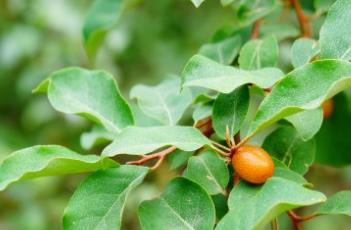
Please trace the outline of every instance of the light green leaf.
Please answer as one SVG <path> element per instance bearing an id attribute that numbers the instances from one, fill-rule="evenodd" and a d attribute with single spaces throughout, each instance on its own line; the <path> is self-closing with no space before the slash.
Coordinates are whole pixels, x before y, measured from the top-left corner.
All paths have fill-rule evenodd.
<path id="1" fill-rule="evenodd" d="M 259 70 L 249 71 L 241 70 L 233 67 L 220 64 L 200 55 L 195 55 L 190 59 L 185 68 L 183 72 L 183 77 L 184 81 L 183 86 L 196 86 L 211 89 L 218 91 L 222 93 L 229 93 L 235 89 L 243 85 L 251 83 L 256 85 L 262 88 L 268 88 L 272 86 L 279 80 L 283 77 L 283 73 L 279 69 L 275 68 L 264 68 Z"/>
<path id="2" fill-rule="evenodd" d="M 279 49 L 277 40 L 274 36 L 270 36 L 262 40 L 251 40 L 244 45 L 240 52 L 239 61 L 240 68 L 249 70 L 260 69 L 266 67 L 273 67 L 277 65 L 279 53 Z"/>
<path id="3" fill-rule="evenodd" d="M 312 205 L 326 200 L 325 196 L 321 193 L 316 191 L 310 190 L 297 183 L 281 178 L 273 177 L 260 186 L 254 185 L 241 181 L 235 186 L 230 195 L 233 199 L 229 199 L 229 204 L 230 210 L 226 216 L 219 222 L 216 229 L 227 229 L 254 230 L 262 229 L 269 222 L 280 214 L 288 210 L 304 206 Z"/>
<path id="4" fill-rule="evenodd" d="M 291 51 L 291 55 L 292 65 L 296 68 L 308 63 L 315 56 L 320 52 L 320 49 L 318 44 L 315 40 L 307 38 L 302 38 L 295 40 L 295 41 L 292 46 Z"/>
<path id="5" fill-rule="evenodd" d="M 316 108 L 318 109 L 303 111 L 287 117 L 285 119 L 291 123 L 299 134 L 302 139 L 302 140 L 307 141 L 310 139 L 318 132 L 322 125 L 323 121 L 323 112 L 321 108 Z"/>
<path id="6" fill-rule="evenodd" d="M 199 53 L 200 54 L 209 58 L 219 63 L 228 65 L 232 63 L 235 58 L 238 54 L 241 46 L 241 38 L 238 34 L 237 36 L 233 36 L 216 42 L 214 43 L 209 43 L 204 45 L 200 48 Z"/>
<path id="7" fill-rule="evenodd" d="M 299 184 L 306 186 L 310 186 L 311 184 L 307 182 L 305 178 L 301 175 L 287 168 L 283 167 L 278 167 L 275 164 L 274 177 L 278 177 L 286 179 L 290 181 L 293 181 Z"/>
<path id="8" fill-rule="evenodd" d="M 192 116 L 194 121 L 198 121 L 207 117 L 211 116 L 213 107 L 213 102 L 211 101 L 212 102 L 204 103 L 200 104 L 195 107 L 193 114 L 193 116 Z"/>
<path id="9" fill-rule="evenodd" d="M 118 88 L 117 84 L 112 75 L 104 71 L 99 70 L 93 71 L 75 67 L 73 68 L 68 68 L 57 71 L 51 74 L 48 79 L 42 82 L 33 92 L 47 92 L 49 100 L 53 107 L 58 111 L 71 114 L 78 114 L 88 118 L 104 126 L 109 131 L 116 134 L 120 132 L 125 127 L 133 124 L 133 117 L 130 109 L 127 103 L 121 95 Z"/>
<path id="10" fill-rule="evenodd" d="M 10 185 L 16 182 L 38 177 L 87 172 L 95 171 L 104 168 L 113 167 L 118 164 L 112 160 L 94 155 L 81 155 L 66 148 L 61 146 L 48 145 L 46 146 L 35 146 L 16 151 L 8 156 L 0 165 L 0 190 L 3 190 Z"/>
<path id="11" fill-rule="evenodd" d="M 221 4 L 224 6 L 225 6 L 229 5 L 235 1 L 236 0 L 221 0 Z"/>
<path id="12" fill-rule="evenodd" d="M 263 143 L 262 147 L 274 157 L 283 162 L 287 167 L 296 172 L 301 174 L 305 174 L 312 163 L 313 163 L 315 154 L 315 143 L 314 139 L 309 140 L 311 141 L 304 142 L 294 128 L 290 126 L 282 126 L 277 129 L 268 136 Z"/>
<path id="13" fill-rule="evenodd" d="M 82 134 L 80 140 L 81 146 L 85 149 L 90 149 L 94 147 L 102 144 L 106 144 L 111 141 L 115 138 L 115 135 L 105 130 L 103 127 L 99 126 L 95 126 L 88 132 L 86 132 Z"/>
<path id="14" fill-rule="evenodd" d="M 336 0 L 314 0 L 313 3 L 314 7 L 317 11 L 319 14 L 323 14 L 323 13 L 328 11 L 329 10 L 331 6 Z"/>
<path id="15" fill-rule="evenodd" d="M 213 229 L 215 222 L 215 208 L 210 196 L 206 192 L 206 191 L 197 184 L 185 178 L 179 177 L 172 180 L 168 185 L 160 197 L 153 200 L 142 202 L 139 208 L 139 217 L 142 230 L 161 230 L 166 229 L 189 230 L 195 230 L 199 229 L 204 230 L 209 230 Z"/>
<path id="16" fill-rule="evenodd" d="M 348 191 L 342 191 L 335 194 L 328 198 L 328 199 L 325 203 L 321 204 L 317 211 L 316 212 L 317 215 L 325 215 L 323 214 L 332 215 L 337 215 L 341 214 L 351 216 L 351 192 L 350 190 Z"/>
<path id="17" fill-rule="evenodd" d="M 206 0 L 191 0 L 191 2 L 196 6 L 194 7 L 198 7 Z"/>
<path id="18" fill-rule="evenodd" d="M 84 22 L 83 29 L 83 34 L 85 47 L 89 56 L 92 60 L 95 57 L 97 50 L 101 44 L 107 32 L 116 24 L 120 17 L 123 11 L 124 7 L 124 0 L 116 0 L 112 1 L 108 0 L 95 0 L 92 4 L 88 11 Z"/>
<path id="19" fill-rule="evenodd" d="M 179 120 L 185 111 L 192 101 L 192 95 L 189 89 L 185 89 L 181 91 L 180 84 L 180 78 L 177 76 L 171 76 L 158 85 L 153 87 L 142 85 L 138 85 L 132 88 L 130 95 L 131 98 L 136 98 L 139 106 L 142 111 L 147 115 L 159 121 L 163 124 L 170 125 L 175 125 Z"/>
<path id="20" fill-rule="evenodd" d="M 234 136 L 240 129 L 244 121 L 249 108 L 249 102 L 250 98 L 249 91 L 247 86 L 241 86 L 232 92 L 228 94 L 219 94 L 214 103 L 212 117 L 213 127 L 219 137 L 225 139 L 226 133 L 226 127 L 230 128 L 229 129 L 230 136 Z"/>
<path id="21" fill-rule="evenodd" d="M 243 0 L 238 2 L 235 6 L 238 5 L 236 12 L 240 23 L 242 26 L 245 25 L 251 24 L 253 22 L 257 19 L 262 18 L 267 15 L 271 13 L 278 5 L 278 4 L 277 0 L 264 0 L 266 1 L 258 0 Z"/>
<path id="22" fill-rule="evenodd" d="M 290 73 L 274 87 L 270 94 L 265 98 L 261 104 L 251 125 L 249 136 L 285 117 L 296 113 L 303 110 L 309 110 L 318 108 L 323 102 L 351 85 L 351 63 L 346 62 L 339 60 L 320 60 L 303 66 L 295 70 Z"/>
<path id="23" fill-rule="evenodd" d="M 351 32 L 350 28 L 351 20 L 351 1 L 347 0 L 337 0 L 330 8 L 328 14 L 324 23 L 321 28 L 320 33 L 321 59 L 331 58 L 349 60 L 351 59 Z"/>
<path id="24" fill-rule="evenodd" d="M 151 152 L 165 146 L 173 145 L 182 150 L 187 151 L 193 151 L 205 145 L 211 145 L 210 141 L 198 130 L 192 127 L 178 126 L 158 126 L 154 127 L 129 127 L 123 130 L 112 143 L 103 150 L 103 155 L 108 156 L 114 156 L 120 154 L 140 155 Z"/>
<path id="25" fill-rule="evenodd" d="M 120 229 L 122 216 L 126 200 L 130 191 L 141 183 L 148 171 L 147 167 L 123 165 L 119 167 L 111 169 L 101 170 L 93 174 L 85 179 L 74 193 L 70 200 L 68 205 L 65 210 L 64 214 L 63 225 L 64 229 L 73 230 Z"/>
<path id="26" fill-rule="evenodd" d="M 184 176 L 198 183 L 211 195 L 220 194 L 218 193 L 226 194 L 226 187 L 229 181 L 229 174 L 227 166 L 222 158 L 219 157 L 216 152 L 209 150 L 205 151 L 198 156 L 194 156 L 189 159 L 188 165 Z"/>
<path id="27" fill-rule="evenodd" d="M 178 168 L 185 164 L 188 160 L 193 154 L 193 152 L 185 151 L 177 149 L 178 150 L 176 150 L 167 156 L 168 161 L 169 161 L 171 171 Z"/>
<path id="28" fill-rule="evenodd" d="M 288 38 L 294 38 L 300 35 L 300 30 L 292 23 L 283 23 L 285 22 L 279 23 L 275 22 L 274 24 L 272 23 L 264 23 L 261 27 L 260 31 L 260 35 L 262 35 L 262 37 L 272 36 L 272 35 L 276 37 L 278 41 L 284 40 Z"/>

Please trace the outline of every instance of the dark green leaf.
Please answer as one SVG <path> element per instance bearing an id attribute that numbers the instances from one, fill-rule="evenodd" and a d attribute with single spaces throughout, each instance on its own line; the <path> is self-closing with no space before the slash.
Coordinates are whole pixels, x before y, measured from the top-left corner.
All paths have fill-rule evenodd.
<path id="1" fill-rule="evenodd" d="M 160 197 L 153 200 L 142 202 L 139 208 L 139 217 L 141 224 L 142 230 L 161 230 L 166 229 L 193 230 L 197 229 L 206 230 L 212 230 L 215 223 L 215 208 L 210 196 L 197 184 L 187 179 L 179 177 L 172 180 L 168 185 Z"/>
<path id="2" fill-rule="evenodd" d="M 188 160 L 193 154 L 193 152 L 190 152 L 177 149 L 178 150 L 176 150 L 170 154 L 169 154 L 167 158 L 170 164 L 170 169 L 173 170 L 178 168 L 185 164 Z"/>
<path id="3" fill-rule="evenodd" d="M 120 229 L 123 211 L 127 197 L 130 191 L 141 183 L 148 171 L 147 167 L 123 165 L 117 168 L 102 170 L 95 173 L 85 179 L 74 193 L 70 200 L 68 205 L 65 210 L 64 214 L 63 225 L 64 229 L 68 229 L 77 230 L 82 229 L 86 230 L 105 229 Z"/>

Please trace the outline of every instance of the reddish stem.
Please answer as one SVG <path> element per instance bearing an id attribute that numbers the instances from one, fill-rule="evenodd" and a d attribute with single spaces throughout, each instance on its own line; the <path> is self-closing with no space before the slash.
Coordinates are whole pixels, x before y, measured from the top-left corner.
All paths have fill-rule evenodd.
<path id="1" fill-rule="evenodd" d="M 304 37 L 311 37 L 312 35 L 311 29 L 310 27 L 308 18 L 305 16 L 302 10 L 301 6 L 299 2 L 299 0 L 290 0 L 290 3 L 294 6 L 296 14 L 297 17 L 299 22 L 303 38 Z"/>
<path id="2" fill-rule="evenodd" d="M 304 216 L 300 216 L 293 211 L 291 210 L 290 209 L 287 213 L 291 219 L 295 228 L 295 230 L 302 230 L 302 227 L 300 223 L 301 222 L 309 220 L 315 217 L 317 215 L 313 213 L 313 214 L 308 215 Z"/>
<path id="3" fill-rule="evenodd" d="M 261 25 L 262 21 L 261 19 L 257 19 L 254 23 L 251 33 L 251 39 L 256 39 L 258 38 Z"/>

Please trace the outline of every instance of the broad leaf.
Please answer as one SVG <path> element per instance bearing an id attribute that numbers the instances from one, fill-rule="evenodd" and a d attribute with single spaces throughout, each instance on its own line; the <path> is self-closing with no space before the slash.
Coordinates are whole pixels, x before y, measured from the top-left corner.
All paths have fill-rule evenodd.
<path id="1" fill-rule="evenodd" d="M 103 155 L 108 156 L 114 156 L 120 154 L 140 155 L 151 152 L 165 146 L 173 145 L 182 150 L 187 151 L 193 151 L 205 145 L 211 145 L 210 141 L 196 129 L 191 127 L 173 126 L 161 126 L 157 127 L 129 127 L 123 130 L 112 143 L 103 150 Z"/>
<path id="2" fill-rule="evenodd" d="M 113 133 L 118 133 L 125 127 L 133 124 L 133 117 L 130 108 L 120 93 L 117 84 L 112 75 L 104 71 L 92 71 L 76 67 L 72 68 L 68 68 L 57 71 L 51 74 L 48 79 L 42 82 L 33 92 L 47 92 L 49 100 L 53 107 L 57 110 L 65 113 L 81 115 L 101 124 L 109 131 Z"/>
<path id="3" fill-rule="evenodd" d="M 323 112 L 321 108 L 316 108 L 318 109 L 303 111 L 287 117 L 285 119 L 291 123 L 304 141 L 306 141 L 310 139 L 318 132 L 322 125 L 323 119 Z"/>
<path id="4" fill-rule="evenodd" d="M 241 38 L 238 34 L 237 36 L 233 36 L 216 42 L 214 43 L 209 43 L 204 45 L 200 48 L 199 53 L 200 54 L 209 58 L 219 63 L 228 65 L 232 63 L 235 58 L 238 54 L 241 46 Z"/>
<path id="5" fill-rule="evenodd" d="M 249 102 L 250 98 L 249 91 L 247 86 L 241 86 L 232 92 L 228 94 L 219 94 L 214 103 L 212 115 L 213 127 L 217 135 L 224 139 L 226 134 L 226 129 L 228 126 L 230 136 L 234 136 L 240 129 L 244 121 L 249 108 Z"/>
<path id="6" fill-rule="evenodd" d="M 122 216 L 127 197 L 131 190 L 141 183 L 148 171 L 147 167 L 122 165 L 124 166 L 98 171 L 85 179 L 74 193 L 69 202 L 69 203 L 64 212 L 63 225 L 64 229 L 70 229 L 74 230 L 79 229 L 120 229 Z"/>
<path id="7" fill-rule="evenodd" d="M 351 60 L 351 32 L 350 28 L 351 20 L 351 1 L 347 0 L 337 0 L 330 8 L 328 14 L 324 23 L 320 31 L 320 35 L 321 57 L 323 59 L 330 58 L 334 58 L 347 60 Z"/>
<path id="8" fill-rule="evenodd" d="M 143 85 L 138 85 L 132 88 L 130 95 L 131 98 L 136 98 L 139 106 L 142 111 L 147 115 L 159 121 L 163 124 L 170 125 L 175 125 L 179 120 L 185 111 L 192 101 L 192 97 L 191 93 L 189 89 L 185 89 L 181 91 L 180 84 L 180 78 L 177 76 L 172 76 L 164 81 L 158 85 L 154 87 L 147 86 Z"/>
<path id="9" fill-rule="evenodd" d="M 279 80 L 283 77 L 283 73 L 279 69 L 275 68 L 265 68 L 258 70 L 251 71 L 241 70 L 230 66 L 226 66 L 213 61 L 205 57 L 199 55 L 195 55 L 190 59 L 185 68 L 183 72 L 184 83 L 183 86 L 195 86 L 202 87 L 215 90 L 224 93 L 229 93 L 235 89 L 243 85 L 251 83 L 256 85 L 262 88 L 268 88 L 272 86 Z"/>
<path id="10" fill-rule="evenodd" d="M 206 192 L 206 191 L 197 184 L 185 178 L 179 177 L 172 180 L 168 185 L 160 197 L 153 200 L 142 202 L 139 208 L 139 217 L 142 230 L 156 230 L 167 229 L 192 230 L 196 229 L 207 230 L 212 230 L 215 223 L 215 208 L 210 196 Z"/>
<path id="11" fill-rule="evenodd" d="M 351 64 L 340 60 L 323 60 L 307 64 L 302 67 L 295 70 L 290 73 L 274 87 L 270 94 L 265 98 L 261 104 L 251 125 L 249 136 L 283 118 L 303 110 L 309 110 L 318 108 L 323 102 L 351 85 Z"/>
<path id="12" fill-rule="evenodd" d="M 305 178 L 301 175 L 287 168 L 283 167 L 277 167 L 275 164 L 274 177 L 278 177 L 286 179 L 290 181 L 293 181 L 297 183 L 302 185 L 307 186 L 311 185 L 311 184 L 307 182 Z"/>
<path id="13" fill-rule="evenodd" d="M 88 132 L 86 132 L 82 134 L 80 140 L 81 146 L 85 149 L 90 149 L 94 147 L 99 145 L 106 144 L 111 141 L 115 138 L 115 135 L 114 135 L 103 128 L 104 127 L 99 126 L 95 126 Z"/>
<path id="14" fill-rule="evenodd" d="M 326 199 L 322 193 L 304 188 L 302 185 L 282 178 L 272 177 L 267 182 L 260 186 L 249 184 L 241 180 L 238 185 L 235 186 L 230 195 L 234 199 L 229 199 L 229 206 L 230 210 L 226 216 L 219 222 L 216 229 L 229 229 L 252 230 L 261 229 L 274 218 L 285 211 L 299 207 L 311 205 L 325 201 Z"/>
<path id="15" fill-rule="evenodd" d="M 193 152 L 185 151 L 177 149 L 178 150 L 176 150 L 167 156 L 168 161 L 169 161 L 171 171 L 172 170 L 176 169 L 184 165 L 193 154 Z"/>
<path id="16" fill-rule="evenodd" d="M 310 165 L 313 163 L 315 154 L 315 143 L 314 139 L 304 142 L 294 128 L 289 126 L 280 127 L 270 134 L 265 140 L 262 147 L 274 157 L 283 162 L 287 167 L 296 172 L 302 174 L 306 173 Z"/>
<path id="17" fill-rule="evenodd" d="M 97 50 L 103 41 L 107 31 L 111 29 L 117 22 L 121 15 L 123 11 L 124 0 L 116 0 L 112 1 L 108 0 L 95 0 L 92 4 L 87 13 L 84 24 L 83 29 L 83 34 L 85 47 L 90 58 L 94 59 L 94 57 L 96 54 Z"/>
<path id="18" fill-rule="evenodd" d="M 274 36 L 270 36 L 262 40 L 252 40 L 246 43 L 242 48 L 240 52 L 239 61 L 240 68 L 249 70 L 260 69 L 266 67 L 272 67 L 276 66 L 278 61 L 279 49 L 277 40 Z"/>
<path id="19" fill-rule="evenodd" d="M 332 215 L 337 215 L 342 214 L 346 215 L 351 216 L 351 192 L 350 190 L 348 191 L 342 191 L 335 194 L 328 198 L 328 199 L 325 203 L 321 204 L 317 211 L 316 212 L 317 215 L 325 215 L 323 214 Z"/>
<path id="20" fill-rule="evenodd" d="M 227 166 L 222 158 L 221 158 L 214 152 L 209 150 L 204 152 L 200 155 L 191 157 L 189 160 L 185 175 L 184 176 L 196 182 L 206 189 L 209 194 L 211 195 L 220 194 L 218 193 L 226 194 L 226 187 L 229 181 L 229 174 Z"/>
<path id="21" fill-rule="evenodd" d="M 0 190 L 3 190 L 10 185 L 16 182 L 33 178 L 57 175 L 88 172 L 95 171 L 104 168 L 113 167 L 118 164 L 112 160 L 94 155 L 81 155 L 66 148 L 61 146 L 49 145 L 47 146 L 36 146 L 19 150 L 9 155 L 0 165 Z"/>
<path id="22" fill-rule="evenodd" d="M 307 38 L 300 38 L 295 41 L 292 46 L 291 51 L 291 57 L 292 65 L 296 68 L 308 63 L 313 57 L 319 53 L 320 49 L 318 44 L 315 40 Z"/>

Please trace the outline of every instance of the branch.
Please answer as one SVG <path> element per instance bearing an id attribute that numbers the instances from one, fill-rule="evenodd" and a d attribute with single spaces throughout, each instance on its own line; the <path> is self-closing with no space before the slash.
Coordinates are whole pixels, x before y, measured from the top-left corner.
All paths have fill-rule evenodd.
<path id="1" fill-rule="evenodd" d="M 307 37 L 311 37 L 312 35 L 311 29 L 310 27 L 308 18 L 305 16 L 302 10 L 301 6 L 299 2 L 299 0 L 290 0 L 290 3 L 294 6 L 296 14 L 297 17 L 299 22 L 302 34 L 302 36 Z"/>
<path id="2" fill-rule="evenodd" d="M 291 219 L 295 228 L 295 230 L 302 230 L 302 228 L 300 222 L 301 222 L 312 219 L 313 218 L 317 215 L 315 214 L 314 213 L 306 216 L 300 216 L 291 210 L 290 209 L 287 213 Z"/>

